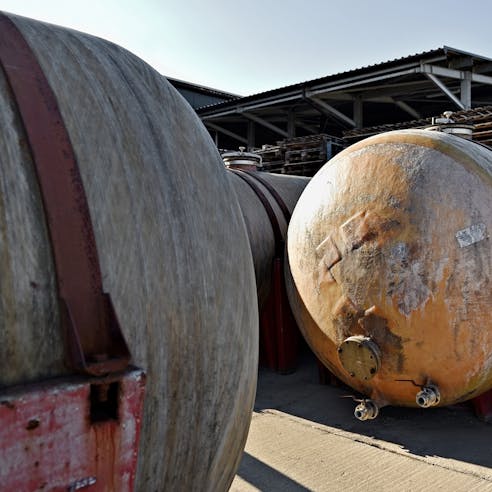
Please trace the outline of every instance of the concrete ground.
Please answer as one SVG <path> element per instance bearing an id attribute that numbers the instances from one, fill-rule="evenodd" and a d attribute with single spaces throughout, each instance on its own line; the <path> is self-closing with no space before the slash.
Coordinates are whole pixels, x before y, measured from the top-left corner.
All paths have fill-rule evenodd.
<path id="1" fill-rule="evenodd" d="M 492 425 L 481 422 L 474 415 L 470 407 L 464 405 L 438 409 L 383 408 L 378 419 L 361 423 L 353 417 L 354 403 L 351 398 L 344 398 L 351 390 L 319 385 L 315 358 L 306 352 L 297 373 L 283 376 L 267 370 L 260 370 L 256 402 L 248 440 L 239 470 L 230 490 L 234 492 L 265 491 L 279 492 L 310 491 L 374 491 L 409 492 L 439 490 L 454 492 L 492 491 Z"/>

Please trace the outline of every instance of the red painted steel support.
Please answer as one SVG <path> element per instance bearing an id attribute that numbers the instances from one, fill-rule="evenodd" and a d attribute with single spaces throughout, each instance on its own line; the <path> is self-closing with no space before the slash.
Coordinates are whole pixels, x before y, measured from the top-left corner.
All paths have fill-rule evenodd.
<path id="1" fill-rule="evenodd" d="M 471 400 L 474 408 L 475 413 L 477 417 L 486 422 L 492 423 L 492 390 L 490 390 Z"/>
<path id="2" fill-rule="evenodd" d="M 76 157 L 55 96 L 35 55 L 21 33 L 10 18 L 0 12 L 0 62 L 10 86 L 23 123 L 37 175 L 50 237 L 57 278 L 61 317 L 66 337 L 68 362 L 76 370 L 92 375 L 103 375 L 109 372 L 124 370 L 130 360 L 130 354 L 114 312 L 109 294 L 104 293 L 97 251 L 88 204 Z"/>
<path id="3" fill-rule="evenodd" d="M 278 205 L 282 212 L 287 223 L 290 219 L 290 212 L 280 196 L 272 186 L 256 172 L 245 171 L 229 167 L 229 169 L 246 182 L 255 193 L 264 207 L 272 227 L 275 243 L 275 250 L 272 268 L 272 288 L 263 308 L 260 313 L 260 364 L 264 365 L 281 373 L 286 374 L 296 370 L 300 340 L 300 333 L 290 308 L 285 287 L 284 268 L 284 262 L 285 244 L 277 217 L 270 203 L 257 183 L 266 188 Z"/>
<path id="4" fill-rule="evenodd" d="M 131 370 L 117 377 L 91 378 L 78 377 L 48 381 L 44 383 L 14 387 L 2 392 L 0 399 L 0 489 L 6 491 L 73 491 L 77 490 L 98 491 L 131 492 L 134 485 L 145 381 L 145 374 L 140 370 Z"/>
<path id="5" fill-rule="evenodd" d="M 8 491 L 32 491 L 36 490 L 67 491 L 83 490 L 123 492 L 133 491 L 146 375 L 139 369 L 128 369 L 130 353 L 123 335 L 109 294 L 104 292 L 92 223 L 78 164 L 54 94 L 32 50 L 12 20 L 0 12 L 0 65 L 7 78 L 25 130 L 38 180 L 50 237 L 57 278 L 60 312 L 65 337 L 67 361 L 72 369 L 86 375 L 3 389 L 0 394 L 0 489 Z"/>

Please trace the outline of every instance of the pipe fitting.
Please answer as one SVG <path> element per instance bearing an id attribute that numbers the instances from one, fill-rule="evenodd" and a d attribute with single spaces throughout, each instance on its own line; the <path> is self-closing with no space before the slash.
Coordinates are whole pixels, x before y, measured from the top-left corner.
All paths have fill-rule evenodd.
<path id="1" fill-rule="evenodd" d="M 375 419 L 379 413 L 379 409 L 377 405 L 374 401 L 370 400 L 363 400 L 355 409 L 354 414 L 357 419 L 361 421 L 370 420 Z"/>
<path id="2" fill-rule="evenodd" d="M 421 391 L 417 393 L 416 398 L 416 404 L 423 408 L 427 408 L 435 406 L 440 403 L 440 393 L 438 388 L 434 385 L 430 385 L 428 386 L 422 387 Z"/>

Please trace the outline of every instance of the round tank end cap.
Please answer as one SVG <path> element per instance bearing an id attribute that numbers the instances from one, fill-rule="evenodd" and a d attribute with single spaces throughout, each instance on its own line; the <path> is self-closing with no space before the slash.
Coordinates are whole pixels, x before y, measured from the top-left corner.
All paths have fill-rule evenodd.
<path id="1" fill-rule="evenodd" d="M 381 359 L 379 347 L 371 338 L 362 336 L 353 336 L 344 340 L 338 347 L 338 353 L 339 359 L 344 369 L 348 372 L 351 377 L 364 381 L 371 380 L 379 370 L 381 363 Z"/>

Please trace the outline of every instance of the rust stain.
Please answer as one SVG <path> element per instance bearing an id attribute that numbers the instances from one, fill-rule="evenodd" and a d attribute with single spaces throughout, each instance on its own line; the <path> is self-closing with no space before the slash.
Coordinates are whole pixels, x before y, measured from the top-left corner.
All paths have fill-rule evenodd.
<path id="1" fill-rule="evenodd" d="M 316 254 L 321 257 L 324 264 L 327 269 L 330 269 L 336 263 L 341 260 L 342 256 L 336 244 L 332 235 L 328 235 L 319 245 L 316 249 Z"/>
<path id="2" fill-rule="evenodd" d="M 345 339 L 352 335 L 361 334 L 357 328 L 357 322 L 362 315 L 363 317 L 363 311 L 357 308 L 351 300 L 347 296 L 342 296 L 337 302 L 333 308 L 332 312 L 333 318 L 333 322 L 336 332 L 336 338 L 335 343 L 340 344 Z"/>
<path id="3" fill-rule="evenodd" d="M 395 234 L 397 229 L 401 224 L 398 219 L 389 217 L 389 218 L 382 217 L 372 210 L 363 210 L 356 213 L 340 226 L 341 235 L 345 243 L 346 251 L 352 251 L 361 247 L 363 243 L 377 239 L 379 239 L 378 246 L 381 246 Z M 393 234 L 388 234 L 391 230 Z"/>
<path id="4" fill-rule="evenodd" d="M 413 131 L 403 131 L 396 133 L 391 132 L 374 136 L 356 143 L 351 146 L 340 153 L 337 157 L 345 153 L 348 155 L 354 152 L 373 146 L 384 144 L 391 144 L 395 143 L 402 144 L 408 144 L 431 149 L 438 151 L 458 161 L 468 169 L 476 172 L 487 182 L 492 183 L 492 175 L 477 165 L 476 161 L 468 154 L 462 150 L 451 144 L 452 140 L 445 141 L 442 139 L 433 138 L 432 132 Z"/>
<path id="5" fill-rule="evenodd" d="M 490 245 L 485 240 L 466 248 L 458 248 L 456 232 L 480 220 L 490 228 L 490 221 L 482 217 L 470 219 L 470 203 L 459 206 L 447 183 L 448 169 L 435 165 L 436 154 L 431 154 L 428 149 L 440 152 L 451 166 L 456 166 L 458 176 L 472 175 L 485 194 L 492 178 L 474 159 L 463 151 L 463 145 L 452 146 L 453 139 L 436 138 L 423 132 L 408 132 L 375 137 L 355 145 L 338 155 L 326 171 L 335 191 L 321 204 L 312 221 L 304 217 L 303 229 L 313 231 L 313 237 L 325 238 L 316 248 L 313 244 L 303 247 L 299 238 L 296 254 L 302 255 L 303 270 L 292 271 L 306 308 L 318 326 L 309 325 L 305 330 L 321 360 L 330 359 L 330 368 L 341 380 L 381 401 L 415 407 L 415 386 L 398 380 L 404 379 L 422 382 L 429 378 L 439 386 L 443 405 L 474 396 L 492 386 L 492 333 L 490 329 Z M 315 333 L 318 329 L 335 344 L 349 336 L 361 334 L 371 337 L 382 350 L 382 369 L 369 384 L 362 386 L 348 380 L 334 358 L 332 348 Z M 429 179 L 442 184 L 433 188 L 429 186 Z"/>
<path id="6" fill-rule="evenodd" d="M 370 337 L 378 346 L 383 354 L 383 359 L 386 363 L 396 360 L 396 371 L 400 373 L 404 370 L 404 365 L 405 357 L 403 353 L 403 347 L 402 338 L 391 331 L 388 325 L 388 319 L 385 318 L 381 310 L 375 306 L 373 306 L 364 312 L 364 316 L 358 319 L 358 325 L 362 328 L 364 335 Z"/>

